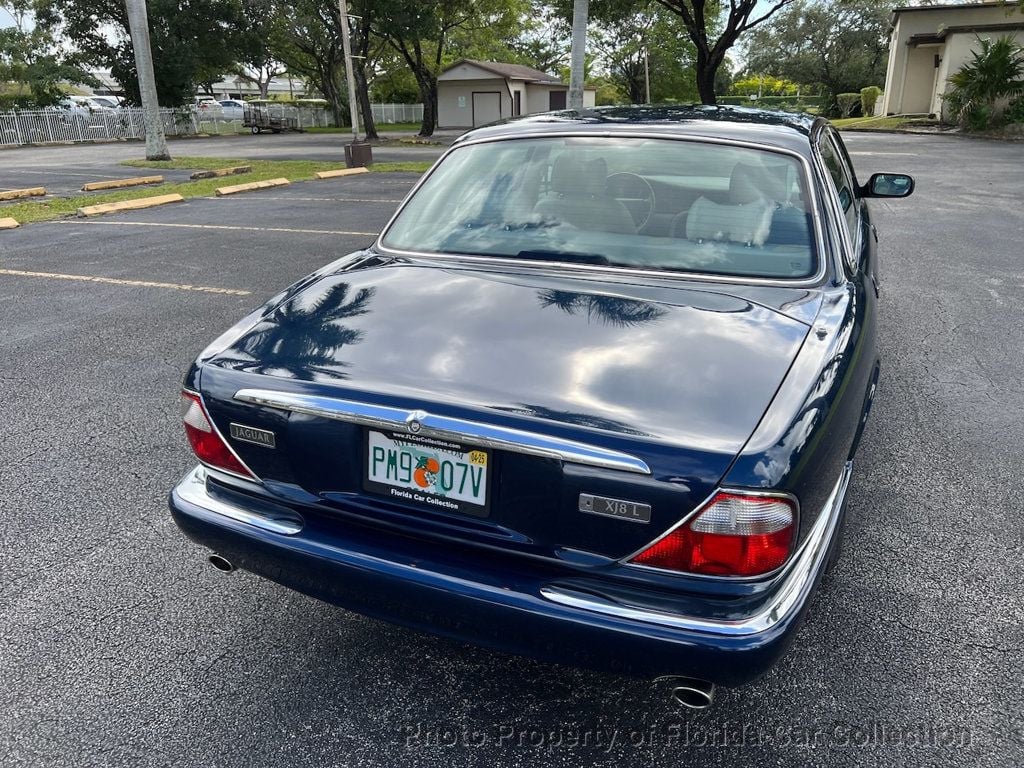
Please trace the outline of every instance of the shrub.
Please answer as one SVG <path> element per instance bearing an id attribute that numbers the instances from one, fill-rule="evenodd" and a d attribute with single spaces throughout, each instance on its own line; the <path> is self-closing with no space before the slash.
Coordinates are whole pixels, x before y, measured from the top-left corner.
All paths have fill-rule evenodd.
<path id="1" fill-rule="evenodd" d="M 839 93 L 836 98 L 841 117 L 846 118 L 852 117 L 861 103 L 861 93 Z"/>
<path id="2" fill-rule="evenodd" d="M 1006 121 L 1012 123 L 1020 123 L 1024 124 L 1024 96 L 1018 96 L 1010 102 L 1004 113 Z"/>
<path id="3" fill-rule="evenodd" d="M 996 118 L 995 102 L 1002 97 L 1021 97 L 1024 93 L 1024 49 L 1009 35 L 994 40 L 979 38 L 980 49 L 973 52 L 971 60 L 950 78 L 950 89 L 944 96 L 953 117 L 957 122 L 971 130 L 982 130 L 991 126 Z"/>
<path id="4" fill-rule="evenodd" d="M 862 114 L 866 117 L 874 115 L 876 105 L 878 100 L 882 94 L 882 89 L 877 86 L 869 86 L 861 89 L 860 94 L 860 101 Z"/>

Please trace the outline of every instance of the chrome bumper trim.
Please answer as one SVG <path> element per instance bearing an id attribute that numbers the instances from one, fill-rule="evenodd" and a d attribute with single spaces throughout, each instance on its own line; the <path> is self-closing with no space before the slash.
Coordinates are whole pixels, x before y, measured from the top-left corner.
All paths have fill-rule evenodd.
<path id="1" fill-rule="evenodd" d="M 823 565 L 838 522 L 852 471 L 852 462 L 847 462 L 836 485 L 791 565 L 781 577 L 782 582 L 771 602 L 759 612 L 743 619 L 735 620 L 712 620 L 671 614 L 627 605 L 586 593 L 555 586 L 541 588 L 541 595 L 552 602 L 615 617 L 675 628 L 724 636 L 749 636 L 768 630 L 800 606 L 806 599 L 813 585 L 815 575 Z"/>
<path id="2" fill-rule="evenodd" d="M 603 468 L 650 475 L 651 471 L 645 462 L 634 456 L 596 446 L 537 433 L 466 420 L 436 415 L 419 410 L 412 410 L 326 397 L 259 389 L 242 389 L 235 393 L 234 400 L 286 411 L 457 442 L 464 442 L 475 446 L 504 450 Z"/>
<path id="3" fill-rule="evenodd" d="M 197 466 L 179 482 L 174 490 L 181 500 L 222 516 L 271 532 L 284 535 L 295 535 L 303 529 L 303 523 L 297 515 L 276 515 L 268 511 L 256 511 L 235 506 L 213 496 L 207 489 L 208 470 L 202 466 Z"/>

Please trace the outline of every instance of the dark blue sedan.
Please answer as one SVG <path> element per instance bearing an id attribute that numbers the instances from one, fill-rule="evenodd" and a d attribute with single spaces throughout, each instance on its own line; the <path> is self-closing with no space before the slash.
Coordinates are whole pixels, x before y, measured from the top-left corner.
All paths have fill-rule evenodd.
<path id="1" fill-rule="evenodd" d="M 329 264 L 271 299 L 204 350 L 185 377 L 185 431 L 200 462 L 170 494 L 173 518 L 222 571 L 244 569 L 357 612 L 514 653 L 634 676 L 669 677 L 679 701 L 706 707 L 716 684 L 735 686 L 757 678 L 782 654 L 838 548 L 850 473 L 878 380 L 876 235 L 865 199 L 910 195 L 914 180 L 902 174 L 878 174 L 859 184 L 839 135 L 822 119 L 735 108 L 616 108 L 548 114 L 477 129 L 460 138 L 418 185 L 373 245 Z"/>

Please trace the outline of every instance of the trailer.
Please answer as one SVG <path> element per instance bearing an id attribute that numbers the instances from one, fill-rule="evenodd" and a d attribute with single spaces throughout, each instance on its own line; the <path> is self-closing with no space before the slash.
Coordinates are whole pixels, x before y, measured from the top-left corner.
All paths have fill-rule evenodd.
<path id="1" fill-rule="evenodd" d="M 301 131 L 296 107 L 266 102 L 250 102 L 245 105 L 243 112 L 243 126 L 249 128 L 252 134 L 259 134 L 265 131 L 269 131 L 275 134 L 285 131 Z"/>

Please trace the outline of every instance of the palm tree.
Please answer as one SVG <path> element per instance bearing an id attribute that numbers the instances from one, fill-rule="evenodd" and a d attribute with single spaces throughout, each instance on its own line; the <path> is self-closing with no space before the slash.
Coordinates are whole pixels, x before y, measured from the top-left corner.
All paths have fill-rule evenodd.
<path id="1" fill-rule="evenodd" d="M 595 317 L 609 325 L 623 327 L 634 326 L 658 320 L 667 313 L 665 309 L 649 302 L 619 297 L 586 294 L 561 290 L 542 290 L 538 295 L 541 306 L 545 308 L 555 306 L 569 314 L 585 313 L 588 318 Z"/>
<path id="2" fill-rule="evenodd" d="M 1024 49 L 1009 35 L 993 40 L 979 38 L 980 49 L 973 52 L 971 60 L 965 64 L 949 80 L 951 87 L 944 97 L 956 121 L 969 128 L 978 130 L 990 127 L 996 112 L 996 103 L 1000 98 L 1021 96 L 1024 92 Z"/>

